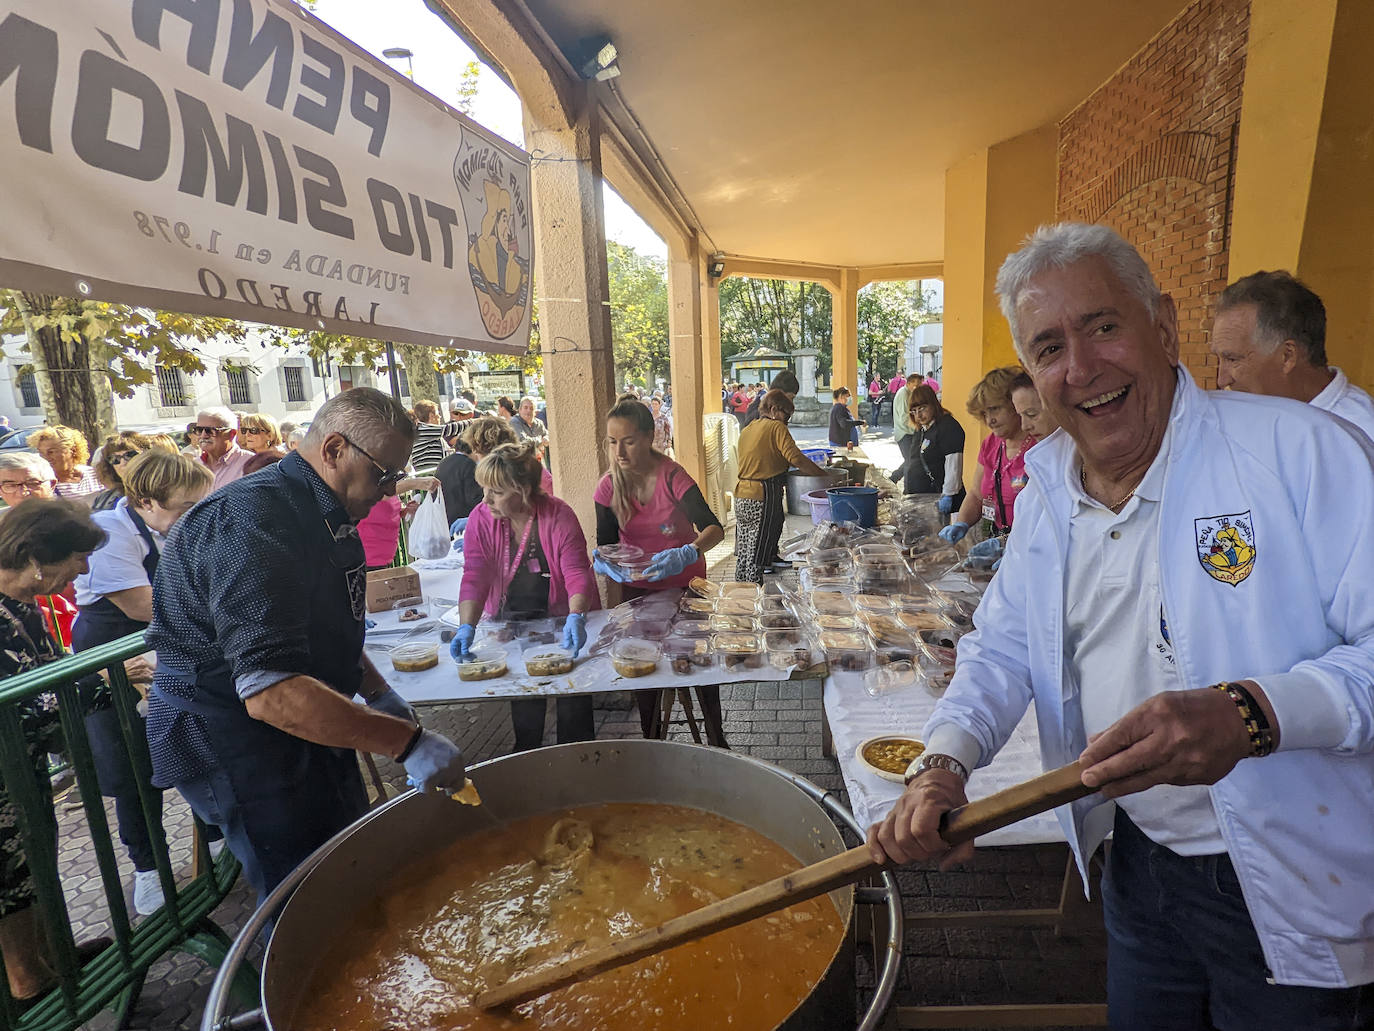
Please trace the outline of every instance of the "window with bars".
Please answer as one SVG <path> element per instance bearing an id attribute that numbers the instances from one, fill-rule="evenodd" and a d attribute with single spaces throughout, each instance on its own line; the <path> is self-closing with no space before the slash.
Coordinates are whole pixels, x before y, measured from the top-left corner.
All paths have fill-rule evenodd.
<path id="1" fill-rule="evenodd" d="M 22 401 L 22 406 L 26 408 L 34 408 L 41 407 L 41 403 L 34 373 L 30 371 L 22 373 L 19 377 L 19 385 Z"/>
<path id="2" fill-rule="evenodd" d="M 358 366 L 341 366 L 339 368 L 339 385 L 341 390 L 346 390 L 365 385 L 363 378 L 363 369 Z"/>
<path id="3" fill-rule="evenodd" d="M 164 366 L 156 366 L 156 379 L 159 397 L 159 406 L 165 408 L 186 407 L 189 403 L 181 370 L 174 367 Z"/>
<path id="4" fill-rule="evenodd" d="M 311 359 L 313 372 L 315 376 L 322 379 L 327 377 L 331 374 L 332 366 L 330 361 L 314 355 Z"/>
<path id="5" fill-rule="evenodd" d="M 286 402 L 303 402 L 307 401 L 303 378 L 303 368 L 295 366 L 285 366 L 283 370 L 286 396 Z"/>
<path id="6" fill-rule="evenodd" d="M 226 368 L 224 372 L 229 405 L 249 405 L 253 403 L 249 377 L 246 370 L 238 368 Z"/>

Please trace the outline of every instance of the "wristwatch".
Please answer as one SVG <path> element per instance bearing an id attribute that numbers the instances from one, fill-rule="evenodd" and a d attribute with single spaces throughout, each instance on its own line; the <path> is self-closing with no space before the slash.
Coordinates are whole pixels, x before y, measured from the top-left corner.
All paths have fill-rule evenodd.
<path id="1" fill-rule="evenodd" d="M 969 771 L 961 761 L 947 754 L 927 752 L 918 758 L 908 769 L 904 777 L 904 784 L 908 785 L 922 773 L 932 768 L 944 770 L 953 773 L 966 783 L 969 778 Z"/>

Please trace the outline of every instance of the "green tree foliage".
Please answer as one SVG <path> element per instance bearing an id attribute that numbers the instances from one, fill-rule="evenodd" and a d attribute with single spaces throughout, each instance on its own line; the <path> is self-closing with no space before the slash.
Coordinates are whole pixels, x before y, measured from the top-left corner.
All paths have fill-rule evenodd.
<path id="1" fill-rule="evenodd" d="M 808 348 L 820 349 L 822 365 L 828 366 L 831 340 L 831 300 L 829 292 L 821 285 L 812 282 L 730 277 L 720 283 L 720 306 L 722 355 L 725 360 L 740 352 L 760 345 L 787 353 Z"/>
<path id="2" fill-rule="evenodd" d="M 113 396 L 132 397 L 137 387 L 154 382 L 156 366 L 169 366 L 196 373 L 206 370 L 195 346 L 215 337 L 240 343 L 248 331 L 244 324 L 227 319 L 158 311 L 98 301 L 6 290 L 0 296 L 0 333 L 23 334 L 47 421 L 77 428 L 94 444 L 114 429 Z"/>
<path id="3" fill-rule="evenodd" d="M 870 284 L 859 292 L 857 305 L 858 355 L 861 377 L 875 372 L 881 377 L 890 378 L 905 366 L 904 352 L 905 342 L 917 325 L 937 319 L 939 314 L 931 310 L 931 296 L 923 292 L 918 281 L 883 281 Z"/>
<path id="4" fill-rule="evenodd" d="M 632 247 L 607 240 L 607 252 L 613 345 L 617 389 L 628 381 L 651 388 L 659 378 L 668 379 L 670 369 L 667 283 L 665 265 L 662 260 L 641 254 Z"/>

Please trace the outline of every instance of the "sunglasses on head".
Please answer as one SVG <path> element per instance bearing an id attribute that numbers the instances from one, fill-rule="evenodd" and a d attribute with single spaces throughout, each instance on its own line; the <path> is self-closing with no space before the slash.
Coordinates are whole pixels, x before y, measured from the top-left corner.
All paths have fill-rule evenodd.
<path id="1" fill-rule="evenodd" d="M 376 486 L 383 491 L 393 486 L 406 477 L 406 469 L 390 471 L 366 451 L 348 438 L 340 434 L 345 443 L 357 451 L 372 464 L 378 472 Z"/>

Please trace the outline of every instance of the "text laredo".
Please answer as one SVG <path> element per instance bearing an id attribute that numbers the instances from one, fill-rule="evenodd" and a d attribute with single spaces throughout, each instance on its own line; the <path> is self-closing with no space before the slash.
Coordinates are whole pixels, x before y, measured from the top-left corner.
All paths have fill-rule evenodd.
<path id="1" fill-rule="evenodd" d="M 350 241 L 356 237 L 342 176 L 329 158 L 226 114 L 224 136 L 208 106 L 195 96 L 173 90 L 183 141 L 178 191 L 205 198 L 212 174 L 214 200 L 233 206 L 264 216 L 275 198 L 275 217 L 284 223 L 298 224 L 301 213 L 312 228 Z M 294 32 L 286 19 L 269 10 L 256 28 L 249 0 L 234 0 L 221 76 L 223 83 L 240 91 L 265 74 L 267 104 L 285 112 L 294 70 L 296 88 L 292 117 L 332 137 L 344 114 L 366 132 L 368 154 L 379 157 L 386 137 L 391 100 L 388 84 L 311 36 Z M 158 82 L 123 60 L 86 48 L 77 60 L 77 85 L 70 135 L 77 158 L 90 166 L 141 181 L 160 180 L 172 160 L 171 110 Z M 16 129 L 23 145 L 52 154 L 53 111 L 60 64 L 57 32 L 12 12 L 0 24 L 0 85 L 15 75 Z M 380 243 L 394 253 L 434 261 L 436 242 L 443 267 L 453 268 L 457 210 L 370 176 L 365 183 Z M 220 29 L 219 0 L 130 0 L 131 26 L 137 40 L 160 51 L 164 16 L 187 22 L 186 64 L 208 76 Z M 142 131 L 137 146 L 109 138 L 116 94 L 133 99 L 142 109 Z M 528 219 L 522 202 L 512 214 Z"/>

